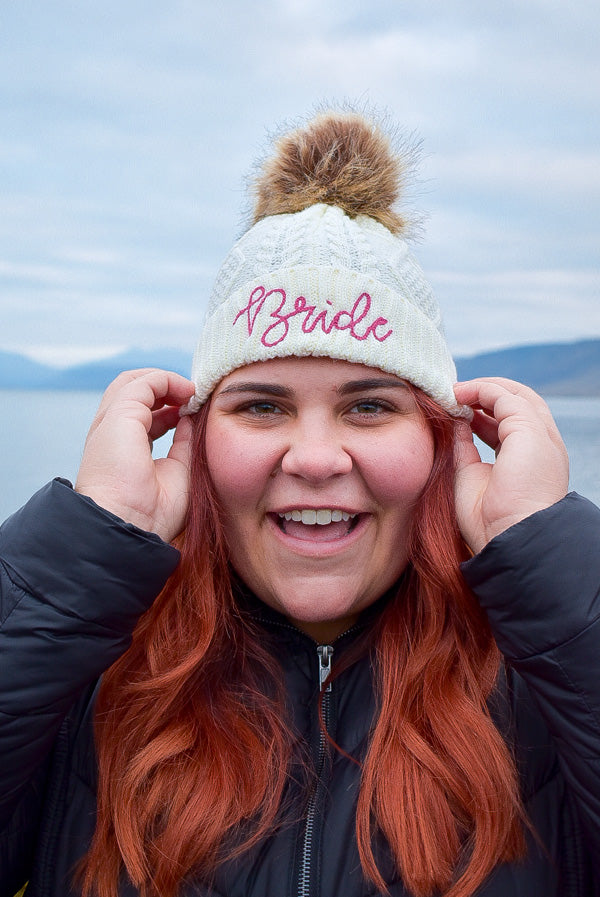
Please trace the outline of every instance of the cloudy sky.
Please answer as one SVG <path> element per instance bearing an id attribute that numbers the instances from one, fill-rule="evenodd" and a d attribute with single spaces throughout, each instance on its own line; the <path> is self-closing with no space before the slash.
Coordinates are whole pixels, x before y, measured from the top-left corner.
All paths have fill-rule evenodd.
<path id="1" fill-rule="evenodd" d="M 408 209 L 425 215 L 424 233 L 415 250 L 441 301 L 451 348 L 460 355 L 512 344 L 600 337 L 600 6 L 585 0 L 432 0 L 423 4 L 395 0 L 222 0 L 217 4 L 202 0 L 0 0 L 0 165 L 0 347 L 63 364 L 133 346 L 192 348 L 216 269 L 243 226 L 245 177 L 274 127 L 295 122 L 322 101 L 349 100 L 373 105 L 423 140 L 423 156 L 418 179 L 407 198 Z"/>

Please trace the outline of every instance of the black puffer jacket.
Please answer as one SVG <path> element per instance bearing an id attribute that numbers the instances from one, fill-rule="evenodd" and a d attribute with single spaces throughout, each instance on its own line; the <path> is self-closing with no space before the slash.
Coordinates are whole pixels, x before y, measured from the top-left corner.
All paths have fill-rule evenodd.
<path id="1" fill-rule="evenodd" d="M 178 553 L 156 537 L 127 526 L 57 480 L 35 496 L 1 531 L 0 660 L 0 897 L 11 897 L 24 881 L 29 879 L 28 897 L 64 897 L 78 892 L 70 887 L 70 870 L 85 851 L 94 828 L 96 772 L 92 736 L 93 698 L 97 676 L 127 648 L 136 619 L 149 605 L 177 564 Z M 555 506 L 520 523 L 498 538 L 464 567 L 464 574 L 486 609 L 509 665 L 492 707 L 498 725 L 516 749 L 526 806 L 539 838 L 531 840 L 526 862 L 498 867 L 478 893 L 483 897 L 586 897 L 600 891 L 600 510 L 573 494 Z M 223 897 L 360 897 L 375 893 L 361 878 L 354 836 L 354 808 L 358 781 L 356 766 L 337 754 L 322 765 L 307 837 L 304 821 L 286 828 L 247 857 L 223 866 L 211 890 L 190 882 L 183 892 L 188 897 L 211 894 Z M 267 635 L 282 662 L 298 725 L 318 756 L 320 750 L 316 712 L 321 660 L 314 642 L 267 609 L 259 611 Z M 338 744 L 355 757 L 363 752 L 374 709 L 368 661 L 356 663 L 337 678 L 326 700 L 328 723 Z M 405 894 L 382 847 L 379 854 L 393 897 Z M 354 636 L 350 633 L 333 644 L 333 664 Z M 135 890 L 124 882 L 120 894 L 133 897 Z"/>

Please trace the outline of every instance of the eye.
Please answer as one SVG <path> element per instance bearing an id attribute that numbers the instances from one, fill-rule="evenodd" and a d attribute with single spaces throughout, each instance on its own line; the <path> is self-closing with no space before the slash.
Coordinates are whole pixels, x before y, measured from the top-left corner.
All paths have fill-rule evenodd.
<path id="1" fill-rule="evenodd" d="M 264 417 L 282 413 L 281 409 L 273 403 L 268 401 L 256 401 L 251 403 L 244 405 L 240 410 L 257 417 Z"/>
<path id="2" fill-rule="evenodd" d="M 371 417 L 380 416 L 386 413 L 393 411 L 393 407 L 386 401 L 378 399 L 364 399 L 351 406 L 351 413 L 356 414 L 362 417 Z"/>

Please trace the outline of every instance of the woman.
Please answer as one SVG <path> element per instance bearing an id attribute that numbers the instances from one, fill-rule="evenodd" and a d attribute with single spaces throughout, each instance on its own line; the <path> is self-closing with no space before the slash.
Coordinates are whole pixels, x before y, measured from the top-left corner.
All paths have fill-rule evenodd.
<path id="1" fill-rule="evenodd" d="M 3 527 L 2 673 L 2 894 L 11 895 L 29 877 L 32 895 L 317 895 L 586 895 L 597 893 L 600 849 L 598 546 L 599 511 L 567 490 L 567 455 L 544 401 L 524 386 L 495 378 L 456 384 L 434 297 L 400 235 L 404 222 L 393 212 L 402 166 L 377 128 L 357 116 L 329 114 L 282 139 L 258 181 L 255 223 L 229 254 L 217 279 L 190 380 L 152 369 L 123 374 L 108 388 L 89 434 L 75 490 L 57 480 Z M 176 427 L 169 458 L 153 461 L 148 442 Z M 496 464 L 482 464 L 471 439 L 474 431 L 496 450 Z"/>

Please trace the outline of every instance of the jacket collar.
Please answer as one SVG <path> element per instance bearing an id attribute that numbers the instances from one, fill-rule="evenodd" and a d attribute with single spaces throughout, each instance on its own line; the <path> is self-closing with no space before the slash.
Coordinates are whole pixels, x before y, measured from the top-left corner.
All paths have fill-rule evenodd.
<path id="1" fill-rule="evenodd" d="M 269 606 L 256 596 L 240 578 L 232 570 L 232 590 L 235 602 L 240 609 L 243 615 L 271 632 L 278 632 L 281 636 L 290 641 L 299 642 L 314 647 L 317 643 L 312 637 L 305 633 L 296 626 L 284 615 Z M 373 627 L 389 600 L 397 593 L 398 584 L 389 590 L 370 606 L 363 611 L 356 622 L 347 630 L 335 638 L 334 643 L 343 640 L 344 644 L 352 644 L 357 637 Z"/>

